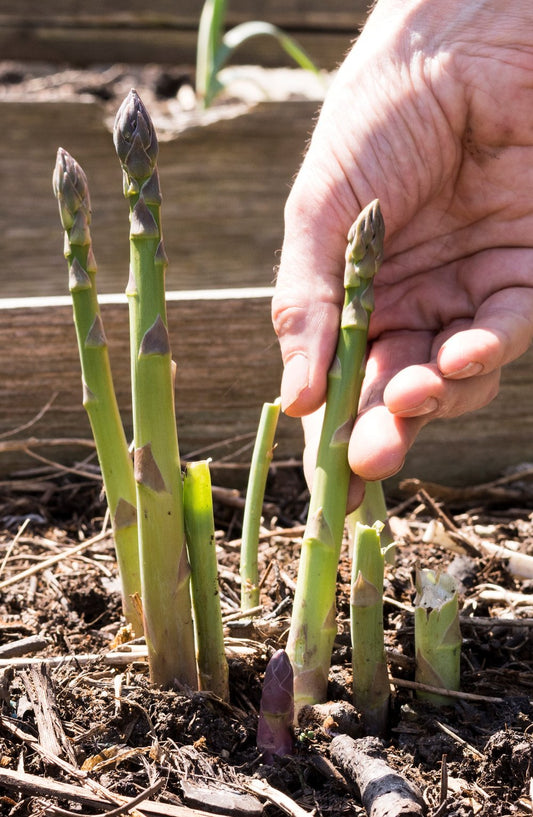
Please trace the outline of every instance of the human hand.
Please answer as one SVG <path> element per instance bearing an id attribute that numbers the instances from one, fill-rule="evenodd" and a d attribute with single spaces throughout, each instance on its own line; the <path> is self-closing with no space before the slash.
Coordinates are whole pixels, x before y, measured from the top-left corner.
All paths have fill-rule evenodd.
<path id="1" fill-rule="evenodd" d="M 368 333 L 371 344 L 359 414 L 347 452 L 353 472 L 366 480 L 382 479 L 398 471 L 419 430 L 433 418 L 453 417 L 486 405 L 498 392 L 501 367 L 528 349 L 533 333 L 533 8 L 528 0 L 511 0 L 503 9 L 497 0 L 439 3 L 429 0 L 380 0 L 358 40 L 337 74 L 323 107 L 306 156 L 287 201 L 284 240 L 273 305 L 273 322 L 279 338 L 285 367 L 281 390 L 283 410 L 291 416 L 305 416 L 306 462 L 314 461 L 329 369 L 337 338 L 347 231 L 361 208 L 378 197 L 386 225 L 385 259 L 374 283 L 376 306 Z M 355 480 L 352 486 L 352 506 L 362 493 Z"/>

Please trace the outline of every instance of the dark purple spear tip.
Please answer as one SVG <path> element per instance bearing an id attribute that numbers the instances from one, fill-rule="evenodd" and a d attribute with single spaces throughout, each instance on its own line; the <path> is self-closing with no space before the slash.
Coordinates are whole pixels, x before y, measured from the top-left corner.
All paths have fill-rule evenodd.
<path id="1" fill-rule="evenodd" d="M 132 89 L 122 103 L 116 115 L 113 133 L 113 139 L 118 156 L 127 174 L 138 183 L 142 182 L 150 177 L 155 167 L 158 153 L 158 142 L 154 127 L 148 112 L 136 91 Z"/>
<path id="2" fill-rule="evenodd" d="M 267 763 L 271 763 L 274 757 L 293 753 L 293 739 L 292 728 L 294 717 L 293 669 L 285 650 L 281 649 L 273 654 L 266 668 L 263 686 L 257 732 L 257 748 L 262 752 Z"/>

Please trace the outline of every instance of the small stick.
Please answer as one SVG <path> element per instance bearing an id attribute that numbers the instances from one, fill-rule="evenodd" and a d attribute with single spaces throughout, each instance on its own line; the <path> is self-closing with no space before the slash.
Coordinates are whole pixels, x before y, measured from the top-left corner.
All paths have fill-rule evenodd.
<path id="1" fill-rule="evenodd" d="M 309 812 L 301 807 L 287 795 L 275 788 L 269 785 L 265 780 L 256 778 L 251 778 L 244 783 L 244 788 L 257 795 L 269 801 L 291 817 L 310 817 L 315 812 Z"/>
<path id="2" fill-rule="evenodd" d="M 306 525 L 300 525 L 287 528 L 283 528 L 267 531 L 261 531 L 259 534 L 259 541 L 265 541 L 277 537 L 290 537 L 299 538 L 304 534 Z M 242 543 L 242 539 L 234 539 L 224 544 L 225 547 L 240 547 Z"/>
<path id="3" fill-rule="evenodd" d="M 451 728 L 440 722 L 436 720 L 436 723 L 439 728 L 443 732 L 454 739 L 457 743 L 467 749 L 475 756 L 480 759 L 484 759 L 485 755 L 469 743 L 463 739 L 455 732 Z"/>
<path id="4" fill-rule="evenodd" d="M 6 553 L 0 565 L 0 576 L 3 572 L 9 558 L 14 548 L 20 539 L 24 531 L 27 527 L 29 525 L 30 519 L 26 518 L 18 530 L 15 536 L 10 544 L 6 550 Z"/>
<path id="5" fill-rule="evenodd" d="M 0 591 L 11 585 L 19 582 L 34 574 L 46 569 L 63 560 L 82 552 L 98 542 L 110 536 L 109 531 L 104 531 L 81 543 L 29 568 L 1 582 L 0 583 Z"/>
<path id="6" fill-rule="evenodd" d="M 32 437 L 20 440 L 4 440 L 0 442 L 0 453 L 22 451 L 32 447 L 57 447 L 61 446 L 84 447 L 95 448 L 95 444 L 93 440 L 86 438 L 41 438 Z"/>
<path id="7" fill-rule="evenodd" d="M 164 783 L 163 779 L 159 779 L 153 784 L 128 802 L 121 805 L 116 808 L 106 812 L 106 817 L 119 817 L 127 812 L 130 813 L 133 807 L 142 803 L 147 800 L 150 796 L 158 793 L 161 789 Z M 70 817 L 73 812 L 62 809 L 56 806 L 53 806 L 47 810 L 47 814 L 53 817 Z M 92 817 L 92 815 L 86 814 L 79 812 L 76 817 Z"/>
<path id="8" fill-rule="evenodd" d="M 31 666 L 30 673 L 22 672 L 22 678 L 26 691 L 27 696 L 33 706 L 34 716 L 38 731 L 40 745 L 51 755 L 66 759 L 75 766 L 77 765 L 74 750 L 65 733 L 56 700 L 55 690 L 50 676 L 48 667 L 44 664 Z"/>
<path id="9" fill-rule="evenodd" d="M 461 616 L 460 621 L 461 625 L 471 626 L 478 629 L 509 628 L 509 629 L 520 628 L 533 628 L 533 618 L 514 618 L 512 619 L 500 617 L 479 617 Z"/>
<path id="10" fill-rule="evenodd" d="M 444 695 L 451 698 L 474 701 L 481 701 L 495 703 L 503 703 L 504 699 L 497 697 L 482 696 L 477 694 L 445 689 L 424 684 L 419 682 L 391 677 L 391 683 L 398 687 L 428 692 L 434 694 Z"/>
<path id="11" fill-rule="evenodd" d="M 504 602 L 510 605 L 533 605 L 533 594 L 527 594 L 516 591 L 509 591 L 496 585 L 487 584 L 479 587 L 477 597 L 483 600 L 493 602 Z"/>
<path id="12" fill-rule="evenodd" d="M 17 792 L 24 791 L 32 796 L 49 797 L 56 797 L 96 807 L 103 808 L 109 806 L 109 801 L 77 785 L 68 784 L 58 780 L 52 780 L 23 772 L 0 768 L 0 784 Z M 183 806 L 142 799 L 142 812 L 159 817 L 213 817 L 213 814 Z M 137 800 L 124 798 L 126 807 L 130 810 Z M 143 792 L 143 797 L 151 792 L 150 789 Z M 105 811 L 106 815 L 114 812 Z"/>
<path id="13" fill-rule="evenodd" d="M 255 607 L 248 610 L 244 610 L 240 609 L 232 613 L 227 614 L 223 616 L 223 623 L 227 623 L 232 621 L 239 620 L 245 618 L 249 618 L 250 616 L 260 614 L 263 610 L 263 605 L 259 605 Z"/>
<path id="14" fill-rule="evenodd" d="M 92 653 L 73 654 L 46 658 L 40 657 L 30 657 L 0 658 L 0 669 L 8 667 L 23 668 L 32 666 L 36 664 L 44 664 L 50 667 L 62 666 L 63 664 L 73 662 L 80 665 L 85 665 L 98 661 L 102 661 L 105 665 L 118 667 L 141 661 L 142 662 L 147 662 L 147 649 L 145 645 L 125 650 L 123 649 L 102 654 Z"/>
<path id="15" fill-rule="evenodd" d="M 348 780 L 356 785 L 360 793 L 363 805 L 369 817 L 421 817 L 426 814 L 426 806 L 421 794 L 415 786 L 387 764 L 383 757 L 384 744 L 378 739 L 373 737 L 354 739 L 346 735 L 338 735 L 331 741 L 331 758 Z"/>

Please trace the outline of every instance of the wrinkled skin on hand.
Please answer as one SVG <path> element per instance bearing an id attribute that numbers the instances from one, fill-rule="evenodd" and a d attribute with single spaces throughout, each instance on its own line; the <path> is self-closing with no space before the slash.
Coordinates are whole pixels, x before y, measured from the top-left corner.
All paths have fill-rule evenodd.
<path id="1" fill-rule="evenodd" d="M 336 344 L 346 234 L 359 209 L 378 196 L 386 225 L 385 260 L 375 282 L 376 307 L 370 326 L 371 345 L 360 413 L 350 441 L 349 462 L 354 473 L 365 479 L 382 479 L 398 471 L 419 430 L 433 418 L 453 417 L 486 405 L 498 392 L 501 367 L 524 352 L 531 342 L 533 327 L 533 7 L 530 0 L 480 0 L 439 3 L 429 0 L 379 0 L 363 31 L 335 78 L 286 206 L 284 242 L 273 304 L 273 317 L 285 366 L 282 388 L 282 408 L 292 416 L 305 416 L 307 465 L 315 455 L 320 420 L 317 411 L 325 399 L 327 373 Z M 351 488 L 351 505 L 357 504 L 362 489 L 355 478 Z"/>

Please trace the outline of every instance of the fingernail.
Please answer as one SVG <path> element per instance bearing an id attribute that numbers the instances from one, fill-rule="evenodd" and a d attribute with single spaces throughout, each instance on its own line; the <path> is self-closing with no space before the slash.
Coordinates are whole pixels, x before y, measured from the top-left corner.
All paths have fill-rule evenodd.
<path id="1" fill-rule="evenodd" d="M 290 408 L 298 399 L 302 393 L 309 385 L 309 363 L 307 357 L 302 354 L 296 354 L 289 359 L 285 365 L 281 385 L 281 407 L 284 412 Z"/>
<path id="2" fill-rule="evenodd" d="M 429 397 L 419 405 L 400 411 L 395 411 L 393 415 L 400 417 L 416 417 L 425 415 L 434 412 L 438 407 L 438 403 L 437 399 L 433 397 Z"/>
<path id="3" fill-rule="evenodd" d="M 479 374 L 483 371 L 483 367 L 481 363 L 477 362 L 470 362 L 463 367 L 454 371 L 448 372 L 442 375 L 445 377 L 451 379 L 462 379 L 474 376 Z"/>

